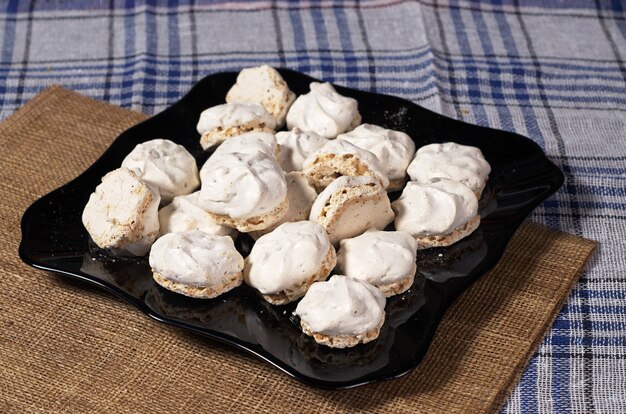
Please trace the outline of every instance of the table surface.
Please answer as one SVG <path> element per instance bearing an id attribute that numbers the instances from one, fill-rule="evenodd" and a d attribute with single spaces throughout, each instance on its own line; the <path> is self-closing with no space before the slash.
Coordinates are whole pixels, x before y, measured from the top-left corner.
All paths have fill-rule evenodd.
<path id="1" fill-rule="evenodd" d="M 621 1 L 444 1 L 428 0 L 417 3 L 398 0 L 382 0 L 305 3 L 282 1 L 115 1 L 0 1 L 0 120 L 5 118 L 45 87 L 56 83 L 92 97 L 150 114 L 157 113 L 181 97 L 199 79 L 207 74 L 263 64 L 294 69 L 342 85 L 400 96 L 448 116 L 473 123 L 518 132 L 536 141 L 567 176 L 564 187 L 535 210 L 532 220 L 560 230 L 600 241 L 600 246 L 506 404 L 502 412 L 626 412 L 626 110 L 626 14 Z"/>

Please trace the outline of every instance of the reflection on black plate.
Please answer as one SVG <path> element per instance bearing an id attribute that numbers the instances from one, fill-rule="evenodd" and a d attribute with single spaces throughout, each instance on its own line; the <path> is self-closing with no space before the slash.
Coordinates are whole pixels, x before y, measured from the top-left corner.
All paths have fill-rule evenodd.
<path id="1" fill-rule="evenodd" d="M 493 169 L 480 204 L 481 225 L 474 234 L 453 246 L 418 252 L 418 274 L 411 290 L 389 300 L 386 309 L 388 316 L 379 338 L 371 343 L 346 350 L 334 350 L 320 346 L 299 331 L 297 318 L 291 316 L 295 305 L 272 307 L 259 298 L 247 287 L 243 286 L 215 299 L 206 301 L 186 298 L 164 290 L 153 282 L 146 259 L 113 259 L 92 246 L 81 222 L 81 214 L 90 194 L 107 172 L 119 167 L 123 159 L 138 143 L 155 138 L 168 138 L 185 146 L 201 165 L 207 157 L 200 146 L 195 126 L 201 110 L 223 103 L 226 92 L 235 80 L 237 73 L 220 73 L 204 78 L 181 100 L 165 111 L 121 134 L 100 159 L 75 180 L 38 200 L 25 212 L 22 221 L 22 240 L 19 252 L 23 261 L 36 268 L 60 273 L 88 281 L 123 298 L 157 320 L 219 340 L 260 357 L 306 384 L 328 388 L 343 388 L 396 377 L 409 372 L 422 360 L 443 314 L 456 297 L 474 281 L 496 264 L 513 233 L 531 210 L 562 185 L 563 175 L 535 143 L 519 135 L 467 124 L 444 117 L 399 98 L 337 87 L 338 92 L 358 100 L 363 121 L 406 132 L 414 139 L 418 148 L 428 143 L 452 141 L 480 148 Z M 280 70 L 291 89 L 298 94 L 306 93 L 312 78 L 290 70 Z M 253 242 L 245 235 L 236 244 L 245 256 Z"/>

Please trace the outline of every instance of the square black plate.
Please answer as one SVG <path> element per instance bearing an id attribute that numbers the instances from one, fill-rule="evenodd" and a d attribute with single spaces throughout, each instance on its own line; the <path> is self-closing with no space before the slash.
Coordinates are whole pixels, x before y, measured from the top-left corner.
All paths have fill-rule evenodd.
<path id="1" fill-rule="evenodd" d="M 448 118 L 396 97 L 337 87 L 339 93 L 357 99 L 364 122 L 406 132 L 414 139 L 417 148 L 429 143 L 452 141 L 480 148 L 493 169 L 480 203 L 481 225 L 473 234 L 453 246 L 418 252 L 418 272 L 415 284 L 405 294 L 389 298 L 386 309 L 387 319 L 377 340 L 351 349 L 337 350 L 318 345 L 300 331 L 297 319 L 291 315 L 295 304 L 277 307 L 269 305 L 244 285 L 213 300 L 190 299 L 165 290 L 154 283 L 146 258 L 133 259 L 113 258 L 95 248 L 81 222 L 82 209 L 103 175 L 120 166 L 123 159 L 138 143 L 155 138 L 167 138 L 185 146 L 201 165 L 208 156 L 201 148 L 195 126 L 202 110 L 222 103 L 238 73 L 217 73 L 205 77 L 181 100 L 163 112 L 125 131 L 93 165 L 73 181 L 36 201 L 24 213 L 21 224 L 22 236 L 19 253 L 22 260 L 33 267 L 88 281 L 126 300 L 154 319 L 215 339 L 255 355 L 308 385 L 326 388 L 345 388 L 400 376 L 415 368 L 424 356 L 442 316 L 458 295 L 497 263 L 514 231 L 536 206 L 561 186 L 564 176 L 534 142 L 520 135 L 468 124 Z M 310 82 L 317 80 L 303 74 L 288 70 L 279 70 L 291 89 L 299 95 L 308 92 Z M 251 238 L 242 234 L 236 245 L 245 256 L 252 244 Z"/>

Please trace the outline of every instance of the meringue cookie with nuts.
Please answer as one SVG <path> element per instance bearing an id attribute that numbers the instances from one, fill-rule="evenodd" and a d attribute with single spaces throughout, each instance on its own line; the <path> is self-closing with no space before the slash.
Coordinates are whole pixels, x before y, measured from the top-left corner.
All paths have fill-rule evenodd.
<path id="1" fill-rule="evenodd" d="M 301 327 L 304 333 L 313 337 L 317 343 L 334 348 L 345 348 L 372 341 L 378 337 L 385 318 L 385 309 L 386 299 L 380 290 L 366 282 L 343 275 L 335 275 L 325 282 L 316 282 L 309 289 L 304 297 L 299 303 L 294 313 L 300 317 Z"/>
<path id="2" fill-rule="evenodd" d="M 284 173 L 273 156 L 261 151 L 257 151 L 253 154 L 239 153 L 225 153 L 218 156 L 209 158 L 200 171 L 202 184 L 199 197 L 199 205 L 210 213 L 218 224 L 234 227 L 243 232 L 265 229 L 278 222 L 286 213 L 288 209 L 287 188 Z"/>
<path id="3" fill-rule="evenodd" d="M 343 176 L 336 179 L 319 194 L 312 206 L 309 220 L 317 222 L 325 228 L 333 245 L 337 244 L 340 240 L 356 236 L 372 228 L 383 230 L 394 218 L 394 214 L 391 208 L 390 201 L 385 190 L 375 178 L 370 176 L 361 176 L 355 177 Z"/>
<path id="4" fill-rule="evenodd" d="M 356 100 L 339 94 L 330 83 L 323 83 L 311 82 L 310 87 L 310 92 L 297 98 L 291 107 L 287 115 L 287 125 L 288 129 L 298 128 L 304 131 L 312 131 L 326 138 L 333 138 L 342 133 L 351 130 L 361 122 L 361 116 L 358 110 L 358 104 Z"/>
<path id="5" fill-rule="evenodd" d="M 240 285 L 243 279 L 242 272 L 244 260 L 240 253 L 236 250 L 232 238 L 225 236 L 210 235 L 201 231 L 194 230 L 184 232 L 167 234 L 157 240 L 152 247 L 149 258 L 149 262 L 156 282 L 166 289 L 188 296 L 198 298 L 213 298 Z"/>
<path id="6" fill-rule="evenodd" d="M 336 272 L 368 282 L 381 290 L 386 297 L 402 293 L 409 289 L 413 283 L 417 267 L 416 262 L 417 242 L 410 234 L 402 231 L 368 231 L 354 238 L 341 240 L 339 249 L 337 254 L 338 258 Z"/>
<path id="7" fill-rule="evenodd" d="M 283 223 L 271 232 L 259 238 L 254 245 L 249 255 L 245 260 L 244 275 L 245 282 L 260 292 L 267 301 L 273 304 L 285 304 L 293 301 L 303 296 L 311 284 L 317 281 L 325 280 L 336 263 L 336 257 L 335 250 L 329 241 L 326 231 L 321 225 L 308 221 Z"/>
<path id="8" fill-rule="evenodd" d="M 410 233 L 417 240 L 419 249 L 431 247 L 448 246 L 471 234 L 478 226 L 480 222 L 480 217 L 477 213 L 478 209 L 478 199 L 472 190 L 464 184 L 448 179 L 435 179 L 426 185 L 415 182 L 408 182 L 400 197 L 391 204 L 396 215 L 395 222 L 396 229 Z"/>
<path id="9" fill-rule="evenodd" d="M 197 165 L 195 159 L 183 146 L 166 139 L 154 139 L 137 145 L 124 159 L 121 166 L 132 171 L 145 182 L 159 191 L 163 205 L 169 203 L 175 196 L 189 194 L 197 189 L 200 184 Z"/>
<path id="10" fill-rule="evenodd" d="M 413 160 L 408 167 L 407 172 L 412 180 L 424 184 L 429 182 L 434 178 L 444 178 L 453 180 L 466 185 L 480 198 L 491 170 L 490 165 L 485 159 L 480 149 L 476 147 L 463 145 L 452 142 L 438 144 L 429 144 L 418 149 Z"/>
<path id="11" fill-rule="evenodd" d="M 143 181 L 133 172 L 125 168 L 119 168 L 105 175 L 90 197 L 83 211 L 82 221 L 93 241 L 102 249 L 110 249 L 115 254 L 141 256 L 145 255 L 158 235 L 159 229 L 158 208 L 160 200 L 159 192 Z"/>

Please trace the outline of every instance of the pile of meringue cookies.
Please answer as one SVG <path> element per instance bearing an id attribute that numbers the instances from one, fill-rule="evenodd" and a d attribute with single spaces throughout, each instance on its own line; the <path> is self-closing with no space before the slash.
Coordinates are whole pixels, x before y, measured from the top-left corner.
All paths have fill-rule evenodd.
<path id="1" fill-rule="evenodd" d="M 330 83 L 310 83 L 310 92 L 297 98 L 277 71 L 267 65 L 242 70 L 225 98 L 227 103 L 203 110 L 197 125 L 202 148 L 214 151 L 199 171 L 193 156 L 182 146 L 163 138 L 140 143 L 123 161 L 121 167 L 105 175 L 85 207 L 82 220 L 94 243 L 115 255 L 148 256 L 155 281 L 164 288 L 194 298 L 213 298 L 240 285 L 243 280 L 271 304 L 282 305 L 301 299 L 294 312 L 300 319 L 302 331 L 321 344 L 337 348 L 350 347 L 376 339 L 384 322 L 386 298 L 407 291 L 414 282 L 417 249 L 451 245 L 474 231 L 479 225 L 478 202 L 491 169 L 478 148 L 451 143 L 425 145 L 416 152 L 414 141 L 405 133 L 361 123 L 357 100 L 339 95 Z M 239 232 L 249 233 L 256 241 L 245 260 L 233 244 Z M 403 190 L 401 196 L 391 204 L 387 192 Z M 396 231 L 382 231 L 393 221 Z M 275 132 L 286 123 L 287 131 Z"/>

